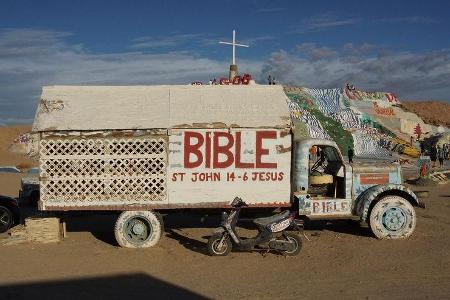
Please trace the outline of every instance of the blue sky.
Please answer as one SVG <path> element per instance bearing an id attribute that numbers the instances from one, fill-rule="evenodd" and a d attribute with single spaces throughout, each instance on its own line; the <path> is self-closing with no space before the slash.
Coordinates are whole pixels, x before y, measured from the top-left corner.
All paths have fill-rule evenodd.
<path id="1" fill-rule="evenodd" d="M 264 82 L 268 74 L 276 77 L 280 83 L 314 87 L 341 87 L 348 81 L 363 89 L 395 92 L 401 99 L 434 99 L 450 101 L 450 1 L 131 1 L 37 1 L 1 0 L 0 5 L 0 124 L 31 122 L 42 85 L 61 84 L 184 84 L 195 80 L 206 81 L 211 77 L 225 77 L 231 58 L 231 47 L 217 44 L 218 40 L 230 40 L 232 29 L 236 29 L 238 42 L 251 44 L 250 48 L 237 50 L 237 61 L 241 72 L 251 72 L 258 82 Z"/>

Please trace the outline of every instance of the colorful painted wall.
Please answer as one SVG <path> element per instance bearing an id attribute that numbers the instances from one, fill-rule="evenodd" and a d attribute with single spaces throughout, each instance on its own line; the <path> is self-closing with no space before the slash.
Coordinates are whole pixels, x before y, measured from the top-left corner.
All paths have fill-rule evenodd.
<path id="1" fill-rule="evenodd" d="M 385 157 L 390 156 L 394 153 L 402 153 L 414 157 L 418 156 L 419 152 L 415 144 L 411 145 L 411 139 L 421 138 L 426 134 L 430 135 L 438 132 L 438 128 L 424 123 L 417 115 L 401 110 L 398 106 L 399 102 L 395 94 L 379 92 L 368 92 L 360 91 L 352 86 L 347 85 L 343 88 L 325 89 L 315 89 L 300 87 L 285 87 L 285 92 L 289 99 L 289 105 L 294 126 L 294 135 L 296 140 L 307 137 L 322 138 L 335 140 L 345 155 L 350 147 L 354 148 L 356 156 L 366 156 Z"/>

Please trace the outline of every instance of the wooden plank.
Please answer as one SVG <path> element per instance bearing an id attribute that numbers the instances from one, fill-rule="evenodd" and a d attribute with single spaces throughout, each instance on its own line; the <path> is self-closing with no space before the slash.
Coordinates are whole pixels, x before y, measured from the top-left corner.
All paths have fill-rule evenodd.
<path id="1" fill-rule="evenodd" d="M 43 89 L 33 126 L 33 131 L 39 132 L 50 131 L 74 131 L 79 130 L 86 131 L 136 129 L 168 129 L 173 127 L 192 128 L 208 128 L 212 126 L 233 127 L 287 127 L 290 123 L 290 114 L 282 86 L 251 85 L 241 86 L 195 86 L 177 85 L 166 86 L 48 86 Z"/>

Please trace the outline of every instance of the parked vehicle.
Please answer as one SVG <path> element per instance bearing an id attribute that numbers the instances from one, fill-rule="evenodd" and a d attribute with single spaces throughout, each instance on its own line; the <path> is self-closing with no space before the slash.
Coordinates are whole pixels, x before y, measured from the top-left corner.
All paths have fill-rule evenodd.
<path id="1" fill-rule="evenodd" d="M 39 168 L 33 168 L 28 171 L 26 176 L 21 179 L 21 187 L 19 191 L 19 198 L 21 203 L 25 203 L 33 205 L 37 205 L 40 196 L 39 187 Z"/>
<path id="2" fill-rule="evenodd" d="M 16 224 L 20 223 L 20 212 L 18 204 L 16 199 L 9 197 L 0 195 L 0 233 L 6 232 L 8 230 Z"/>
<path id="3" fill-rule="evenodd" d="M 39 153 L 39 209 L 49 211 L 121 211 L 115 227 L 115 235 L 119 245 L 126 247 L 150 247 L 156 245 L 162 235 L 163 226 L 160 212 L 182 209 L 228 209 L 236 196 L 243 198 L 250 207 L 288 209 L 306 219 L 355 219 L 368 223 L 376 237 L 389 239 L 406 238 L 414 232 L 416 217 L 413 206 L 419 206 L 419 201 L 414 193 L 402 184 L 400 165 L 350 165 L 345 162 L 338 147 L 333 141 L 317 139 L 298 139 L 293 133 L 288 100 L 281 86 L 274 85 L 268 86 L 249 85 L 245 86 L 58 86 L 44 87 L 33 126 L 34 153 Z"/>
<path id="4" fill-rule="evenodd" d="M 240 250 L 249 251 L 262 251 L 264 252 L 275 251 L 288 256 L 295 256 L 300 252 L 302 244 L 300 237 L 293 230 L 299 231 L 300 227 L 294 222 L 296 213 L 288 211 L 269 217 L 254 219 L 253 222 L 257 227 L 259 233 L 253 238 L 242 239 L 238 234 L 235 228 L 238 221 L 239 215 L 242 208 L 248 206 L 241 198 L 236 197 L 231 204 L 232 208 L 230 214 L 223 213 L 221 225 L 208 240 L 208 251 L 211 256 L 225 256 L 229 254 L 234 246 Z M 287 231 L 288 227 L 292 227 L 291 231 Z"/>
<path id="5" fill-rule="evenodd" d="M 34 167 L 32 168 L 31 168 L 27 170 L 27 174 L 32 175 L 36 174 L 38 175 L 40 171 L 38 167 Z"/>
<path id="6" fill-rule="evenodd" d="M 0 167 L 0 173 L 20 173 L 20 170 L 17 168 L 13 166 L 3 166 L 5 167 Z"/>

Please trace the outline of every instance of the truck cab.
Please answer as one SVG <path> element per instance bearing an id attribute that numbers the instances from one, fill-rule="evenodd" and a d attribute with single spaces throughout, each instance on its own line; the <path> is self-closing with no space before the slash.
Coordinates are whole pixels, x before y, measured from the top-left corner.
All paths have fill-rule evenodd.
<path id="1" fill-rule="evenodd" d="M 321 139 L 307 139 L 294 141 L 292 178 L 293 200 L 297 204 L 299 215 L 312 219 L 356 219 L 369 224 L 377 237 L 382 238 L 404 238 L 412 234 L 416 221 L 415 212 L 412 206 L 419 206 L 418 199 L 414 193 L 402 185 L 401 168 L 398 164 L 378 165 L 350 164 L 345 162 L 341 153 L 335 142 Z"/>

